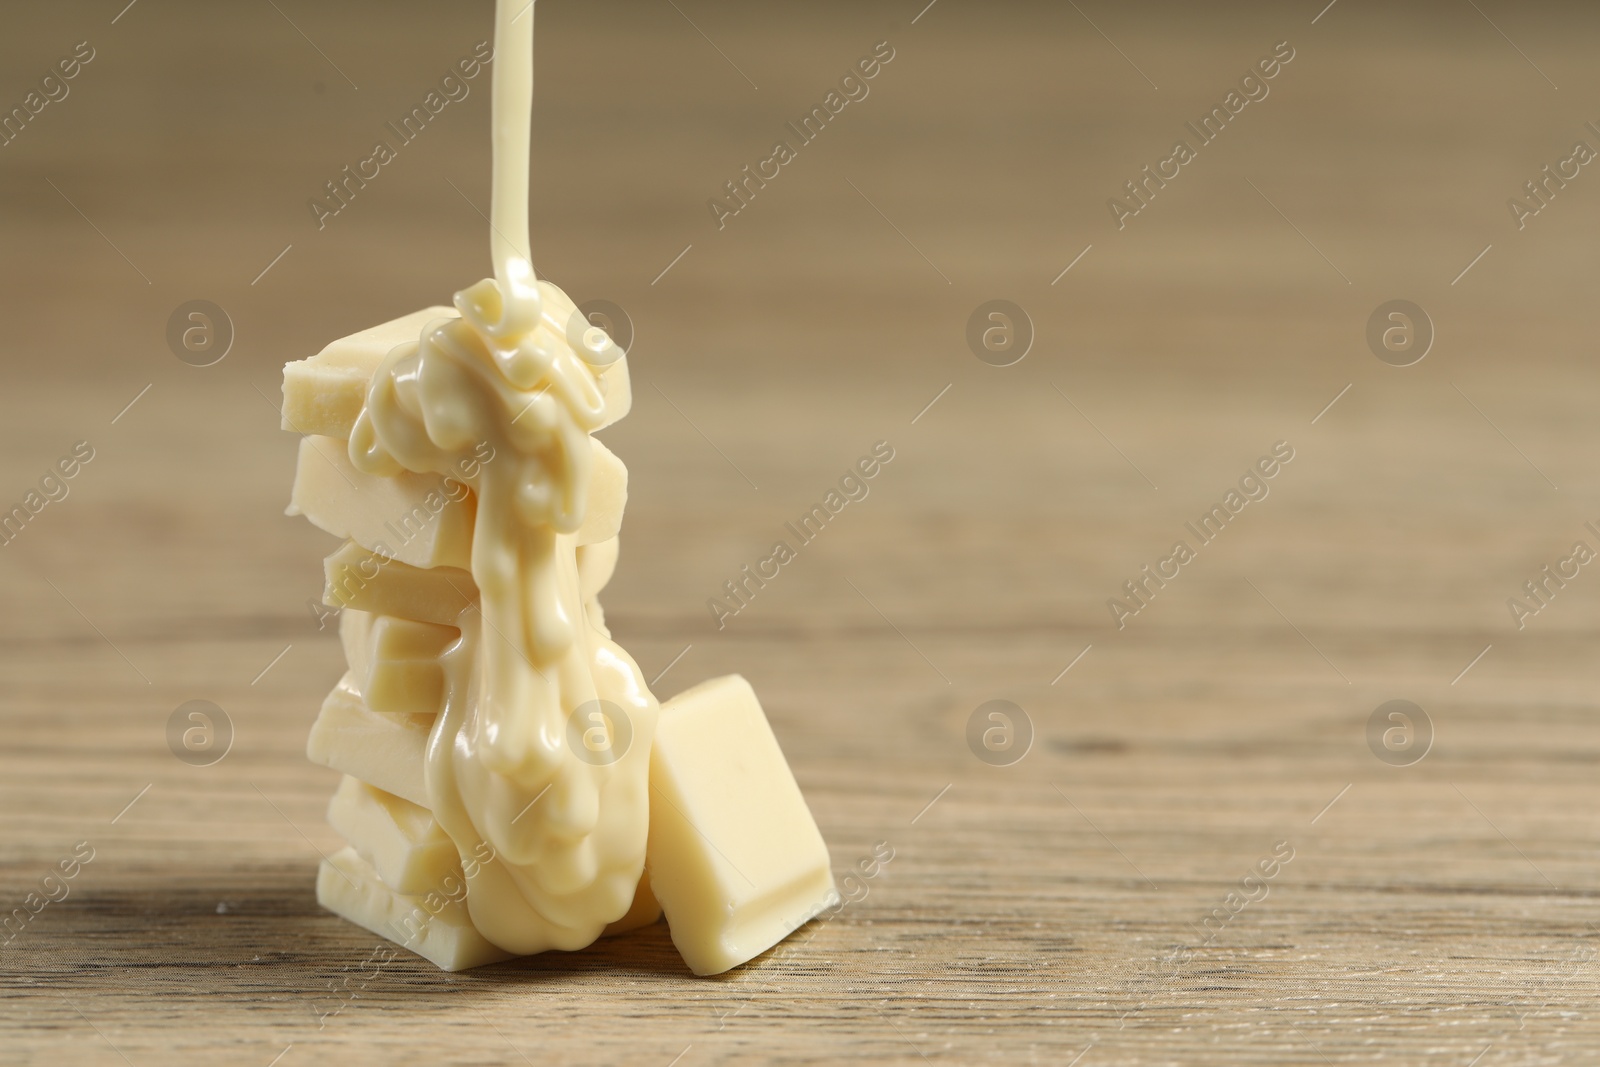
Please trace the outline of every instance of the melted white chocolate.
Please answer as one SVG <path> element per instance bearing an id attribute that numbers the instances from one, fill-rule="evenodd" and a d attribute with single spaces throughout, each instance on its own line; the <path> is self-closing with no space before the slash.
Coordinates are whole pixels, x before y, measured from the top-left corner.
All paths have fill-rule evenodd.
<path id="1" fill-rule="evenodd" d="M 374 377 L 348 443 L 352 463 L 370 474 L 476 472 L 466 480 L 478 497 L 470 557 L 480 602 L 458 620 L 463 636 L 444 654 L 445 696 L 427 746 L 426 780 L 430 809 L 465 861 L 488 842 L 496 861 L 471 865 L 467 903 L 474 926 L 494 945 L 516 954 L 584 947 L 629 910 L 643 866 L 647 833 L 649 755 L 658 707 L 633 660 L 585 617 L 574 538 L 585 517 L 592 432 L 607 423 L 607 400 L 597 381 L 619 353 L 605 333 L 584 323 L 580 337 L 568 337 L 577 309 L 560 289 L 533 276 L 528 243 L 528 154 L 532 85 L 532 7 L 526 0 L 497 0 L 493 94 L 494 170 L 490 244 L 496 274 L 455 295 L 461 318 L 430 323 L 418 340 L 390 351 Z M 608 764 L 579 758 L 569 742 L 569 720 L 580 711 L 586 724 L 597 699 L 621 708 L 631 737 L 626 752 Z M 484 444 L 492 448 L 492 460 L 468 465 Z"/>

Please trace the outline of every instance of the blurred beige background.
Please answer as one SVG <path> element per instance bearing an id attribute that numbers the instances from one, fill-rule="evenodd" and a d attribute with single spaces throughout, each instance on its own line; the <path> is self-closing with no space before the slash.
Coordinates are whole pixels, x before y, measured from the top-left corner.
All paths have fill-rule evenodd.
<path id="1" fill-rule="evenodd" d="M 691 980 L 661 927 L 588 951 L 447 976 L 407 956 L 328 1018 L 326 1000 L 375 939 L 317 909 L 311 889 L 334 775 L 304 761 L 304 734 L 341 667 L 337 642 L 309 610 L 332 539 L 284 515 L 295 448 L 275 414 L 280 366 L 352 331 L 436 302 L 487 273 L 488 75 L 481 76 L 320 230 L 307 204 L 491 33 L 491 5 L 113 2 L 17 7 L 0 36 L 0 109 L 11 110 L 83 40 L 95 56 L 0 152 L 0 300 L 8 330 L 0 379 L 0 510 L 11 508 L 80 440 L 95 456 L 1 551 L 0 911 L 15 908 L 80 840 L 96 858 L 0 952 L 0 1032 L 15 1063 L 325 1062 L 640 1062 L 1165 1063 L 1586 1062 L 1600 1043 L 1594 956 L 1597 578 L 1584 566 L 1519 630 L 1506 600 L 1597 533 L 1593 277 L 1600 177 L 1584 165 L 1520 230 L 1506 202 L 1583 142 L 1600 150 L 1595 10 L 1578 4 L 908 4 L 542 3 L 538 7 L 533 224 L 536 268 L 580 300 L 612 300 L 633 320 L 634 414 L 604 436 L 630 468 L 630 507 L 607 617 L 661 695 L 733 670 L 754 682 L 842 871 L 887 839 L 897 858 L 844 913 L 722 980 Z M 881 439 L 896 458 L 799 558 L 719 631 L 705 603 Z M 1295 459 L 1120 631 L 1106 605 L 1280 440 Z M 895 58 L 720 231 L 706 204 L 884 40 Z M 1120 231 L 1106 206 L 1282 42 L 1295 58 Z M 1012 766 L 988 767 L 966 747 L 968 715 L 991 698 L 1016 701 L 1033 725 L 1033 747 Z M 225 708 L 235 735 L 225 759 L 197 769 L 168 751 L 167 718 L 191 698 Z M 1036 336 L 1024 360 L 995 368 L 967 348 L 968 316 L 990 298 L 1020 305 Z M 220 363 L 194 368 L 168 349 L 168 316 L 195 298 L 224 308 L 236 337 Z M 1396 298 L 1425 309 L 1436 339 L 1416 365 L 1388 366 L 1366 344 L 1368 316 Z M 1389 699 L 1415 701 L 1432 725 L 1432 749 L 1404 767 L 1368 748 L 1368 718 Z M 1295 859 L 1218 933 L 1202 923 L 1281 840 Z"/>

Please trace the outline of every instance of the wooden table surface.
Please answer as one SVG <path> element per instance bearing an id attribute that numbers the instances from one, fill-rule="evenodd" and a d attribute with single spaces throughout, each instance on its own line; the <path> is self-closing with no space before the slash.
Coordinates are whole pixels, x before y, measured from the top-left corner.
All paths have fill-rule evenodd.
<path id="1" fill-rule="evenodd" d="M 490 34 L 490 5 L 94 2 L 11 9 L 0 42 L 0 106 L 16 105 L 81 40 L 95 57 L 0 152 L 0 303 L 8 330 L 0 388 L 0 508 L 10 509 L 80 440 L 94 456 L 0 552 L 0 910 L 19 908 L 81 841 L 94 855 L 0 950 L 0 1063 L 96 1064 L 599 1063 L 1479 1064 L 1594 1063 L 1598 1054 L 1596 869 L 1600 575 L 1571 558 L 1600 544 L 1594 279 L 1600 178 L 1570 159 L 1577 140 L 1600 147 L 1595 10 L 1574 5 L 1313 3 L 1246 5 L 715 4 L 548 1 L 539 11 L 534 224 L 537 267 L 577 297 L 619 303 L 635 324 L 633 416 L 604 435 L 632 472 L 622 565 L 605 598 L 613 629 L 663 695 L 734 670 L 755 684 L 842 873 L 886 840 L 896 856 L 840 914 L 727 976 L 690 977 L 661 926 L 592 948 L 447 976 L 412 956 L 362 970 L 377 939 L 316 907 L 315 864 L 339 843 L 322 818 L 337 776 L 304 760 L 306 730 L 341 668 L 337 641 L 309 610 L 332 539 L 284 515 L 295 441 L 276 427 L 279 367 L 346 333 L 438 301 L 486 273 L 488 77 L 478 78 L 320 229 L 307 204 Z M 705 604 L 880 440 L 895 459 L 721 630 Z M 868 87 L 719 230 L 706 204 L 883 40 L 894 52 Z M 1294 58 L 1119 231 L 1106 205 L 1282 41 Z M 1024 307 L 1037 336 L 1021 363 L 990 367 L 967 348 L 967 318 L 989 298 Z M 1419 364 L 1387 366 L 1364 339 L 1374 309 L 1400 298 L 1425 308 L 1436 338 Z M 167 346 L 168 316 L 193 298 L 222 306 L 236 337 L 215 366 L 187 366 Z M 223 708 L 234 735 L 226 757 L 203 768 L 175 759 L 166 730 L 176 708 L 198 698 Z M 966 743 L 973 709 L 996 698 L 1020 705 L 1035 737 L 1020 762 L 989 766 Z M 1280 441 L 1294 457 L 1209 545 L 1186 530 Z M 1386 701 L 1414 701 L 1432 745 L 1379 759 L 1367 726 Z M 1183 538 L 1196 552 L 1122 629 L 1106 603 Z M 1548 166 L 1567 175 L 1519 225 L 1507 203 Z"/>

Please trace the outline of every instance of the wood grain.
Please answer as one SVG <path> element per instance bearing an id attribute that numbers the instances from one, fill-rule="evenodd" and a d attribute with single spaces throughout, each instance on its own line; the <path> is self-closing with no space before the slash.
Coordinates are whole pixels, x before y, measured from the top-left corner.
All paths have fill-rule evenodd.
<path id="1" fill-rule="evenodd" d="M 95 456 L 1 552 L 0 909 L 16 908 L 81 840 L 95 856 L 0 952 L 4 1063 L 612 1063 L 1547 1064 L 1595 1059 L 1599 578 L 1583 567 L 1519 630 L 1506 602 L 1600 523 L 1592 298 L 1597 179 L 1584 169 L 1518 230 L 1505 202 L 1593 133 L 1595 12 L 1576 6 L 1077 5 L 541 4 L 534 219 L 537 266 L 577 297 L 615 300 L 635 322 L 635 412 L 604 436 L 630 469 L 631 498 L 608 620 L 663 695 L 733 670 L 755 684 L 843 873 L 884 839 L 896 857 L 842 913 L 729 976 L 693 979 L 661 926 L 589 949 L 446 976 L 410 956 L 363 972 L 375 939 L 316 908 L 315 863 L 339 844 L 321 816 L 336 779 L 302 756 L 308 724 L 340 670 L 337 641 L 308 611 L 331 539 L 284 515 L 295 442 L 276 428 L 277 368 L 342 334 L 443 298 L 486 272 L 487 82 L 479 82 L 319 231 L 305 204 L 488 34 L 489 5 L 205 5 L 116 2 L 8 11 L 0 103 L 9 108 L 81 39 L 97 56 L 0 156 L 7 347 L 0 396 L 0 507 L 16 502 L 80 439 Z M 719 231 L 705 204 L 882 39 L 896 56 L 826 130 Z M 705 604 L 880 439 L 896 458 L 720 631 Z M 1282 40 L 1296 58 L 1121 231 L 1105 203 Z M 1121 630 L 1106 606 L 1280 440 L 1295 458 Z M 1438 332 L 1428 357 L 1408 369 L 1379 363 L 1363 340 L 1369 314 L 1397 297 L 1422 304 Z M 967 316 L 991 297 L 1023 305 L 1037 337 L 1022 363 L 995 369 L 966 349 Z M 237 339 L 215 367 L 185 366 L 166 347 L 168 314 L 196 297 L 226 308 Z M 213 767 L 186 766 L 167 749 L 168 717 L 193 698 L 220 704 L 235 728 L 231 751 Z M 988 767 L 966 747 L 968 716 L 993 698 L 1025 708 L 1035 739 L 1020 763 Z M 1421 762 L 1391 767 L 1368 749 L 1368 718 L 1393 698 L 1420 704 L 1435 734 Z M 1294 857 L 1224 925 L 1214 914 L 1276 847 Z"/>

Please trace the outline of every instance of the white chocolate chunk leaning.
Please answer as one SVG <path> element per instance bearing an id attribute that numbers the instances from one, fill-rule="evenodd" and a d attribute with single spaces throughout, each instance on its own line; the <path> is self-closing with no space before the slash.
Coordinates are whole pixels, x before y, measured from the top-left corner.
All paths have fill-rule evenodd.
<path id="1" fill-rule="evenodd" d="M 432 717 L 380 715 L 367 708 L 347 675 L 327 696 L 308 737 L 307 754 L 310 761 L 352 776 L 425 808 L 429 802 L 424 773 L 424 754 L 432 721 Z"/>
<path id="2" fill-rule="evenodd" d="M 458 628 L 387 616 L 377 616 L 370 627 L 362 674 L 356 675 L 359 691 L 368 708 L 381 714 L 434 716 L 441 709 L 445 682 L 443 668 L 439 658 L 460 635 Z"/>
<path id="3" fill-rule="evenodd" d="M 398 345 L 417 341 L 422 329 L 435 319 L 459 317 L 455 308 L 435 305 L 334 341 L 313 357 L 285 364 L 281 429 L 347 440 L 363 405 L 372 378 L 386 354 Z M 608 365 L 599 375 L 598 384 L 607 404 L 606 426 L 624 417 L 631 407 L 631 385 L 625 356 Z M 569 305 L 551 309 L 551 314 L 570 314 Z"/>
<path id="4" fill-rule="evenodd" d="M 820 910 L 835 892 L 827 849 L 751 687 L 741 676 L 733 675 L 707 681 L 662 704 L 651 761 L 650 818 L 647 864 L 653 890 L 667 918 L 675 946 L 695 975 L 718 974 L 745 962 L 779 942 Z"/>
<path id="5" fill-rule="evenodd" d="M 462 879 L 460 858 L 453 843 L 425 808 L 346 775 L 328 806 L 327 822 L 371 865 L 385 886 L 403 895 L 418 895 L 438 891 L 448 877 Z"/>
<path id="6" fill-rule="evenodd" d="M 294 483 L 287 515 L 303 515 L 319 528 L 418 567 L 447 566 L 469 568 L 475 498 L 467 484 L 459 479 L 402 472 L 392 476 L 370 475 L 351 464 L 345 440 L 309 435 L 301 439 Z"/>
<path id="7" fill-rule="evenodd" d="M 345 848 L 322 862 L 317 879 L 318 904 L 371 932 L 404 946 L 446 971 L 456 971 L 508 959 L 513 956 L 490 943 L 472 926 L 462 897 L 456 900 L 445 891 L 434 890 L 419 896 L 402 895 L 382 883 L 375 870 L 351 848 Z"/>
<path id="8" fill-rule="evenodd" d="M 421 568 L 386 558 L 361 546 L 354 541 L 348 541 L 324 560 L 325 587 L 324 602 L 331 607 L 352 608 L 372 613 L 452 626 L 462 613 L 477 603 L 478 593 L 469 571 L 449 567 Z"/>
<path id="9" fill-rule="evenodd" d="M 456 310 L 446 306 L 432 306 L 331 342 L 312 358 L 287 363 L 284 367 L 282 429 L 346 440 L 366 397 L 368 385 L 381 360 L 397 345 L 415 341 L 423 328 L 434 319 L 457 316 Z"/>

